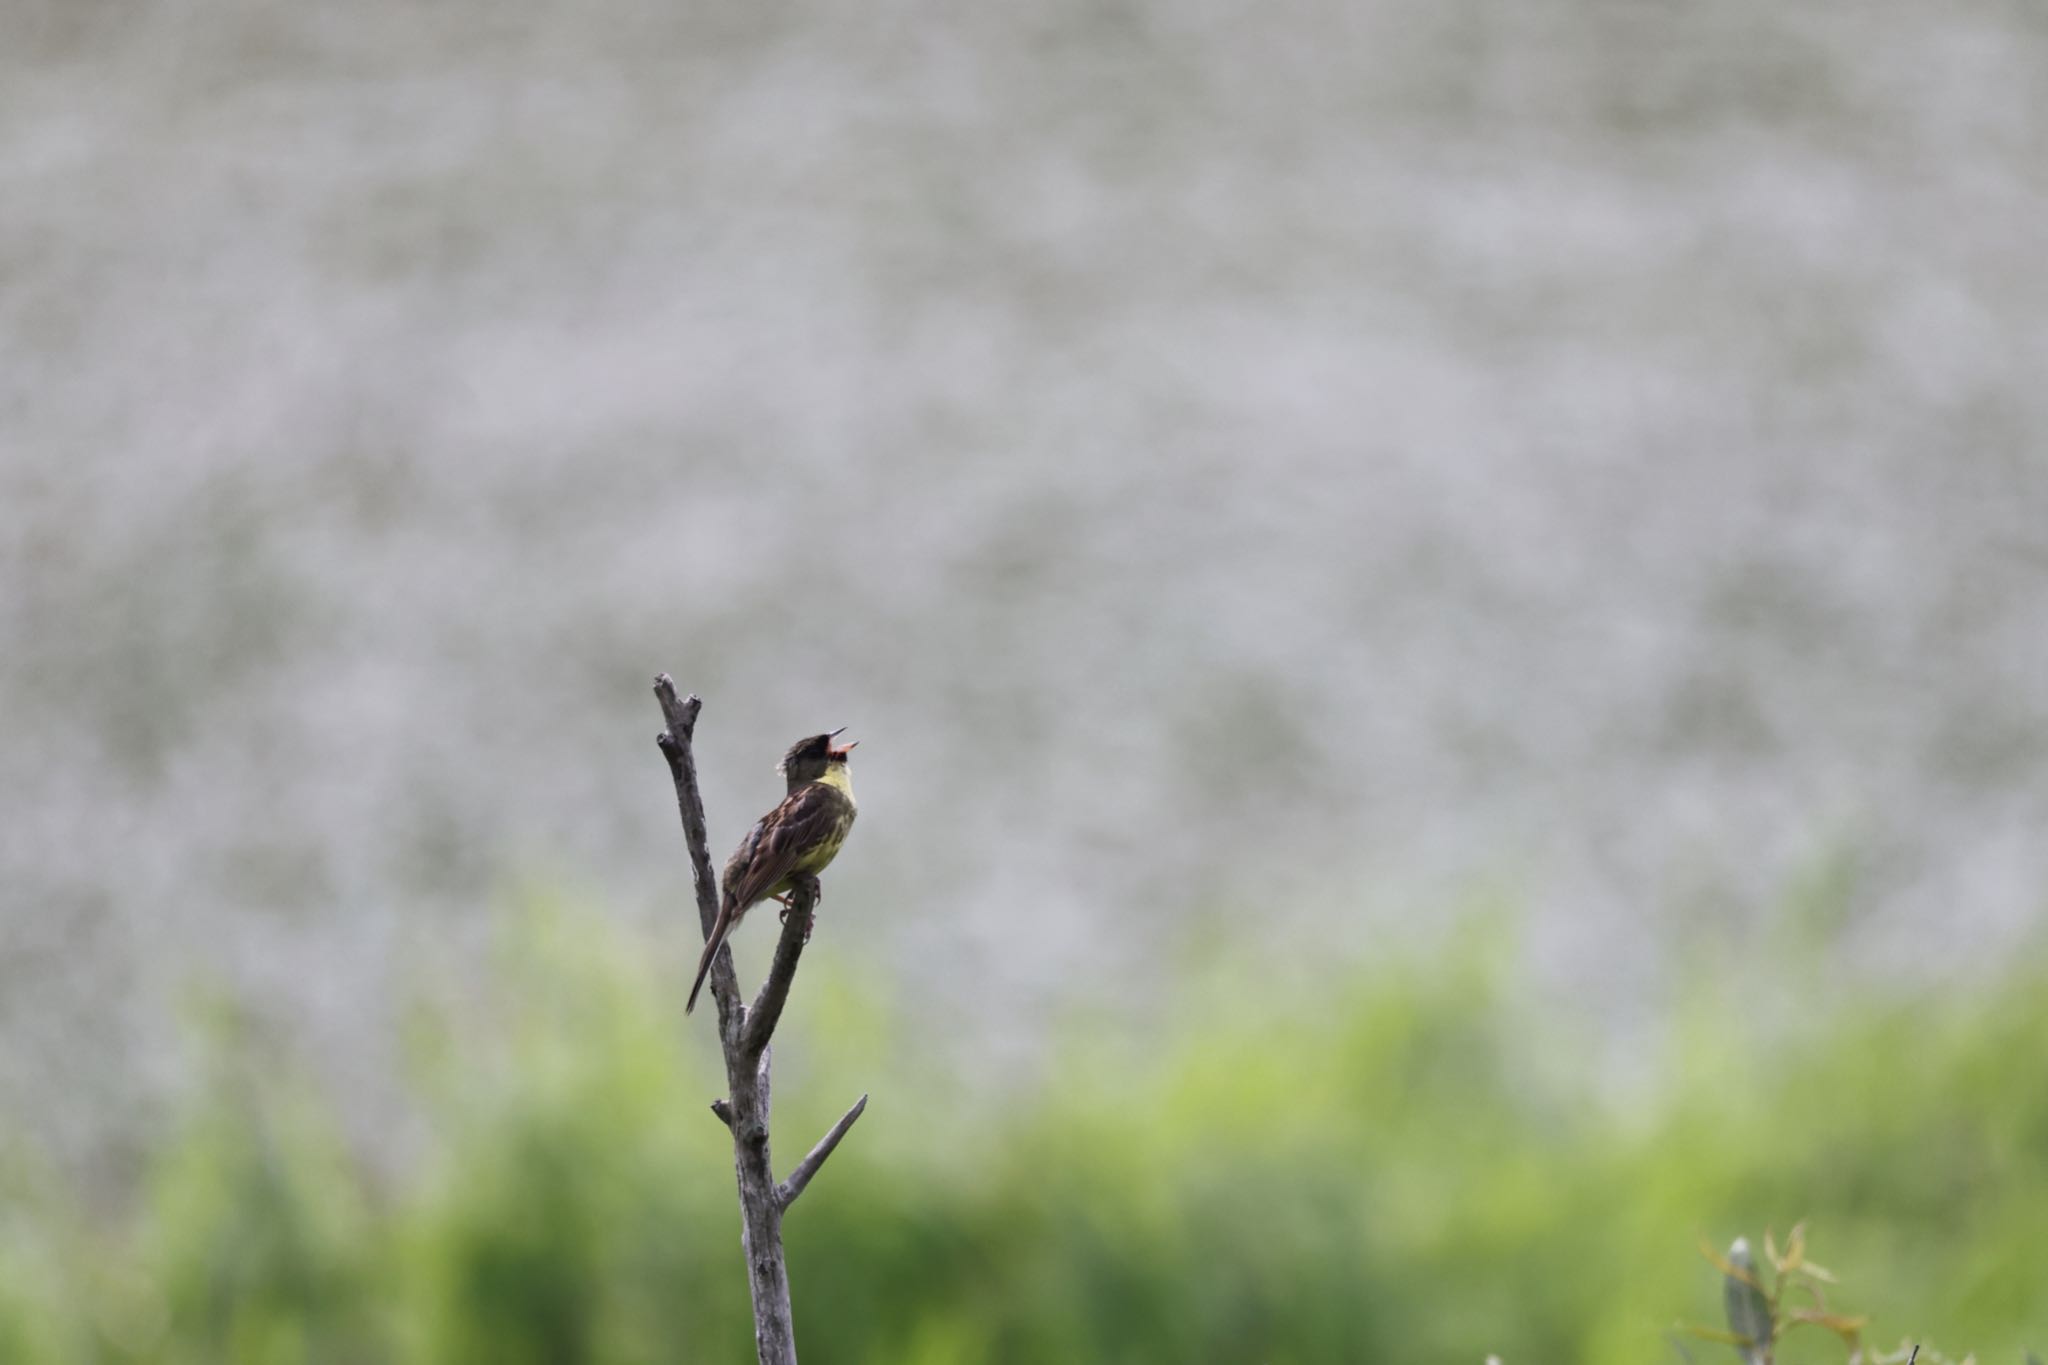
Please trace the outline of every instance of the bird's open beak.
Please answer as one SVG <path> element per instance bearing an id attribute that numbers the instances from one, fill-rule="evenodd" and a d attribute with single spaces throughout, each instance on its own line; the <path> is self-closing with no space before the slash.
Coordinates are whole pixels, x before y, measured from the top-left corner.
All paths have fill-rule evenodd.
<path id="1" fill-rule="evenodd" d="M 828 746 L 828 755 L 832 758 L 844 759 L 859 742 L 855 740 L 841 746 Z M 828 734 L 828 739 L 833 738 L 842 733 L 849 727 L 842 726 Z"/>

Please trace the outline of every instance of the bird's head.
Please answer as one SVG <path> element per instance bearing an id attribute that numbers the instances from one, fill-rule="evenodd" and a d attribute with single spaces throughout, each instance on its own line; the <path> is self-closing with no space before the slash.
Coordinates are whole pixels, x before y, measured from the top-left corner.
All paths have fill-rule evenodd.
<path id="1" fill-rule="evenodd" d="M 812 736 L 799 741 L 788 750 L 779 767 L 792 791 L 806 783 L 822 780 L 833 766 L 847 764 L 851 749 L 859 742 L 854 741 L 841 746 L 832 743 L 846 726 L 831 732 Z"/>

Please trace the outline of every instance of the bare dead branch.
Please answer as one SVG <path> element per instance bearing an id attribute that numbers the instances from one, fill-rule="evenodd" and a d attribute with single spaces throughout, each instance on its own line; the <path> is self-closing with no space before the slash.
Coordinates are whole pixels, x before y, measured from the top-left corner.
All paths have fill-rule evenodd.
<path id="1" fill-rule="evenodd" d="M 691 857 L 701 932 L 708 940 L 716 920 L 718 907 L 717 883 L 709 850 L 706 818 L 693 755 L 694 726 L 703 702 L 694 694 L 679 701 L 672 679 L 665 672 L 655 678 L 654 691 L 666 721 L 666 729 L 656 740 L 671 770 L 686 841 Z M 730 949 L 722 946 L 711 967 L 710 986 L 719 1010 L 721 1038 L 738 1030 L 745 1018 Z"/>
<path id="2" fill-rule="evenodd" d="M 802 953 L 811 930 L 820 890 L 816 877 L 803 876 L 793 882 L 781 934 L 769 972 L 752 1006 L 747 1012 L 740 1038 L 740 1050 L 743 1055 L 757 1055 L 765 1051 L 781 1016 Z"/>
<path id="3" fill-rule="evenodd" d="M 798 1164 L 777 1191 L 780 1204 L 786 1210 L 798 1197 L 864 1111 L 869 1096 L 864 1093 Z"/>

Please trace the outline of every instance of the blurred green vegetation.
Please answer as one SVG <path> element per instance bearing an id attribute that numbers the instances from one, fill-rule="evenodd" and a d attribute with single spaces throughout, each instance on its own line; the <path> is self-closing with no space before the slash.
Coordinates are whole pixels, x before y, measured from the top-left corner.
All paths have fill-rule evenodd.
<path id="1" fill-rule="evenodd" d="M 2048 1339 L 2048 1203 L 2047 970 L 2032 960 L 1977 993 L 1881 995 L 1816 970 L 1766 1025 L 1708 986 L 1679 1002 L 1655 1082 L 1619 1102 L 1591 1076 L 1590 1048 L 1517 998 L 1508 922 L 1481 916 L 1442 946 L 1289 990 L 1252 967 L 1199 972 L 1149 1035 L 1075 1025 L 1043 1082 L 956 1107 L 942 1075 L 892 1061 L 891 1021 L 820 965 L 779 1049 L 778 1159 L 785 1167 L 858 1089 L 874 1091 L 871 1112 L 789 1220 L 788 1240 L 804 1356 L 817 1362 L 1480 1361 L 1638 1362 L 1676 1358 L 1662 1338 L 1678 1320 L 1718 1321 L 1720 1284 L 1694 1246 L 1806 1217 L 1876 1342 L 1910 1335 L 1995 1362 Z M 408 1038 L 431 1151 L 393 1180 L 372 1179 L 349 1156 L 311 1088 L 229 1016 L 206 1026 L 211 1077 L 123 1219 L 85 1215 L 22 1151 L 0 1148 L 0 1362 L 637 1362 L 746 1360 L 751 1340 L 725 1135 L 704 1107 L 718 1089 L 711 1051 L 683 1033 L 675 988 L 651 952 L 599 918 L 554 910 L 522 919 L 490 971 L 490 998 L 456 1018 L 422 1012 Z M 1780 1361 L 1841 1359 L 1823 1332 Z"/>

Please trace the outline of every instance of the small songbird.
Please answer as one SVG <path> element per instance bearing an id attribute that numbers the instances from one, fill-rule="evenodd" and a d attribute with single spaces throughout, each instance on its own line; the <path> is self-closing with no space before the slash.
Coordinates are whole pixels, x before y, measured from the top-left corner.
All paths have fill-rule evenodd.
<path id="1" fill-rule="evenodd" d="M 719 912 L 703 952 L 686 1005 L 686 1015 L 693 1009 L 715 954 L 749 908 L 761 900 L 784 895 L 797 877 L 819 873 L 833 860 L 843 844 L 858 812 L 851 789 L 848 758 L 857 741 L 836 747 L 832 742 L 842 729 L 801 740 L 790 748 L 779 766 L 787 781 L 787 797 L 748 831 L 724 867 Z"/>

